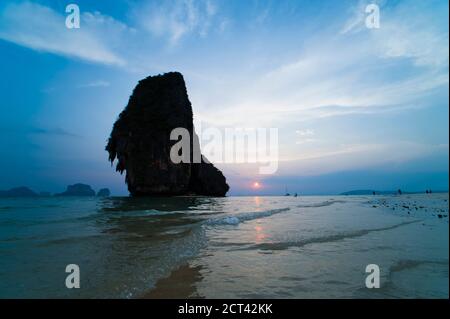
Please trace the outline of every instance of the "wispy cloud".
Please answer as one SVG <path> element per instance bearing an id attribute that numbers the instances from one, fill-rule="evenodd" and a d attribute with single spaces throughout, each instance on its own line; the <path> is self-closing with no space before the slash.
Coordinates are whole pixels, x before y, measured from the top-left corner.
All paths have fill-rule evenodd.
<path id="1" fill-rule="evenodd" d="M 302 130 L 297 130 L 296 133 L 297 134 L 299 138 L 297 139 L 296 144 L 301 144 L 310 143 L 316 141 L 316 139 L 312 137 L 315 135 L 314 130 L 310 129 L 304 129 Z"/>
<path id="2" fill-rule="evenodd" d="M 32 134 L 47 135 L 61 136 L 68 137 L 81 137 L 78 135 L 61 128 L 42 128 L 38 127 L 40 128 L 33 128 L 28 131 Z"/>
<path id="3" fill-rule="evenodd" d="M 250 82 L 246 78 L 241 82 L 233 78 L 234 83 L 231 91 L 235 92 L 236 99 L 217 97 L 209 100 L 222 101 L 215 109 L 208 108 L 201 114 L 205 120 L 216 123 L 225 121 L 224 125 L 252 125 L 256 123 L 282 126 L 293 119 L 300 120 L 350 114 L 381 113 L 429 105 L 425 98 L 446 87 L 449 83 L 448 64 L 448 14 L 436 15 L 433 3 L 404 1 L 390 7 L 379 1 L 381 8 L 381 28 L 370 30 L 365 27 L 363 19 L 354 17 L 361 15 L 365 17 L 364 7 L 367 1 L 361 1 L 352 10 L 344 32 L 340 32 L 333 22 L 326 28 L 305 41 L 304 49 L 299 52 L 296 58 L 286 59 L 277 66 L 254 75 Z M 237 112 L 244 115 L 239 117 L 231 116 Z M 440 6 L 449 8 L 443 1 Z"/>
<path id="4" fill-rule="evenodd" d="M 365 10 L 368 4 L 376 4 L 380 7 L 384 6 L 385 1 L 381 0 L 376 1 L 372 0 L 360 0 L 356 2 L 355 1 L 354 5 L 349 8 L 350 16 L 346 21 L 340 31 L 340 34 L 352 33 L 356 33 L 361 31 L 366 28 L 365 24 L 365 20 L 367 16 Z"/>
<path id="5" fill-rule="evenodd" d="M 352 16 L 347 20 L 340 34 L 366 32 L 366 36 L 371 43 L 374 50 L 379 50 L 380 55 L 387 58 L 411 58 L 417 65 L 430 66 L 448 66 L 449 58 L 448 33 L 448 29 L 443 22 L 448 21 L 448 13 L 440 12 L 436 10 L 441 4 L 437 1 L 419 1 L 405 0 L 398 4 L 392 7 L 387 6 L 387 1 L 375 1 L 380 6 L 380 28 L 369 32 L 365 26 L 365 7 L 374 1 L 362 0 L 352 9 Z"/>
<path id="6" fill-rule="evenodd" d="M 150 2 L 143 7 L 136 8 L 134 14 L 139 25 L 145 30 L 149 32 L 156 37 L 167 38 L 170 45 L 176 45 L 182 38 L 192 34 L 202 37 L 206 36 L 210 29 L 213 19 L 217 12 L 217 7 L 212 1 L 208 0 L 192 1 L 194 0 L 177 0 L 173 1 L 160 1 Z"/>
<path id="7" fill-rule="evenodd" d="M 297 130 L 296 133 L 300 135 L 298 136 L 312 136 L 314 135 L 314 131 L 310 129 L 305 129 L 303 130 Z"/>
<path id="8" fill-rule="evenodd" d="M 373 144 L 368 143 L 360 144 L 337 144 L 332 147 L 322 148 L 293 157 L 280 160 L 279 164 L 279 168 L 276 175 L 281 176 L 290 176 L 297 174 L 306 176 L 311 175 L 320 175 L 333 172 L 346 171 L 358 169 L 365 169 L 382 165 L 397 167 L 414 160 L 426 157 L 448 158 L 449 144 L 428 144 L 404 141 L 404 142 L 393 141 L 393 142 Z M 258 166 L 254 164 L 229 164 L 224 166 L 228 172 L 232 170 L 234 174 L 243 177 L 258 176 Z M 422 169 L 429 169 L 425 167 Z"/>
<path id="9" fill-rule="evenodd" d="M 14 3 L 6 5 L 0 13 L 0 39 L 14 43 L 38 51 L 52 53 L 65 56 L 73 57 L 93 62 L 116 65 L 124 65 L 125 61 L 112 50 L 111 45 L 114 38 L 110 38 L 109 35 L 116 35 L 127 30 L 126 26 L 110 17 L 105 16 L 98 13 L 91 13 L 87 12 L 82 15 L 81 29 L 70 29 L 66 28 L 64 15 L 48 7 L 39 4 L 28 2 Z"/>
<path id="10" fill-rule="evenodd" d="M 334 147 L 315 151 L 282 162 L 278 173 L 281 175 L 288 175 L 294 172 L 301 172 L 305 174 L 323 174 L 329 172 L 342 171 L 361 168 L 366 168 L 389 163 L 392 165 L 402 164 L 418 158 L 436 155 L 445 156 L 449 149 L 449 144 L 428 144 L 404 141 L 402 142 L 396 141 L 376 144 L 341 144 Z"/>
<path id="11" fill-rule="evenodd" d="M 102 80 L 95 80 L 97 81 L 88 82 L 90 83 L 80 84 L 76 87 L 78 88 L 91 88 L 104 87 L 108 87 L 110 86 L 110 82 Z"/>
<path id="12" fill-rule="evenodd" d="M 40 127 L 21 128 L 13 127 L 2 127 L 4 126 L 0 127 L 0 132 L 4 133 L 13 134 L 22 134 L 45 135 L 59 136 L 70 137 L 79 137 L 81 136 L 59 127 L 48 128 Z"/>

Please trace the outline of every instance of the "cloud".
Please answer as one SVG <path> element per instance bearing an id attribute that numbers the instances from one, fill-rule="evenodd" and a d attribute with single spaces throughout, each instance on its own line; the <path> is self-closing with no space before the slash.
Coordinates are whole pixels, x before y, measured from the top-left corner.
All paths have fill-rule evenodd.
<path id="1" fill-rule="evenodd" d="M 53 128 L 33 127 L 29 128 L 7 127 L 0 126 L 0 132 L 10 134 L 18 134 L 20 135 L 25 134 L 48 135 L 58 136 L 73 137 L 80 137 L 80 135 L 79 135 L 58 127 Z"/>
<path id="2" fill-rule="evenodd" d="M 303 172 L 306 174 L 321 174 L 352 169 L 361 169 L 388 164 L 394 166 L 401 165 L 422 157 L 434 157 L 439 156 L 448 158 L 449 144 L 436 144 L 426 143 L 393 141 L 377 144 L 344 144 L 333 147 L 315 151 L 279 163 L 278 175 L 288 175 L 294 172 Z"/>
<path id="3" fill-rule="evenodd" d="M 72 133 L 61 128 L 33 128 L 28 131 L 32 134 L 49 135 L 59 136 L 70 137 L 80 137 L 79 135 Z"/>
<path id="4" fill-rule="evenodd" d="M 340 34 L 352 33 L 356 33 L 366 29 L 365 22 L 366 18 L 368 14 L 364 11 L 369 4 L 375 4 L 382 8 L 385 1 L 378 1 L 360 0 L 350 8 L 351 17 L 344 23 L 344 25 L 340 31 Z"/>
<path id="5" fill-rule="evenodd" d="M 0 13 L 0 39 L 7 41 L 38 51 L 73 57 L 92 62 L 115 65 L 124 65 L 125 61 L 114 52 L 110 46 L 118 38 L 114 36 L 127 30 L 126 26 L 110 17 L 105 16 L 98 13 L 83 13 L 81 20 L 81 29 L 68 29 L 65 25 L 65 16 L 48 7 L 39 4 L 28 2 L 21 3 L 13 3 L 6 5 Z"/>
<path id="6" fill-rule="evenodd" d="M 295 132 L 299 137 L 299 138 L 296 142 L 297 145 L 314 142 L 316 141 L 316 139 L 311 137 L 315 135 L 315 134 L 313 130 L 311 129 L 306 129 L 302 130 L 296 130 L 296 132 Z"/>
<path id="7" fill-rule="evenodd" d="M 202 0 L 198 1 L 188 0 L 176 0 L 174 1 L 159 1 L 148 3 L 146 6 L 137 8 L 134 13 L 138 23 L 142 28 L 156 37 L 160 37 L 167 38 L 170 45 L 175 45 L 183 38 L 189 35 L 197 35 L 204 38 L 208 33 L 213 19 L 217 12 L 217 7 L 209 0 Z"/>
<path id="8" fill-rule="evenodd" d="M 353 9 L 353 16 L 347 20 L 340 34 L 353 33 L 364 33 L 372 45 L 372 49 L 379 50 L 380 56 L 388 58 L 412 58 L 417 65 L 430 66 L 448 66 L 449 55 L 448 34 L 448 2 L 444 1 L 417 1 L 405 0 L 398 4 L 391 7 L 384 1 L 376 1 L 380 8 L 380 28 L 369 31 L 365 26 L 365 7 L 373 1 L 361 0 Z"/>
<path id="9" fill-rule="evenodd" d="M 83 84 L 78 85 L 77 88 L 88 88 L 105 87 L 109 87 L 110 85 L 111 84 L 107 81 L 102 80 L 99 80 L 95 81 Z"/>
<path id="10" fill-rule="evenodd" d="M 298 130 L 295 132 L 301 136 L 310 136 L 314 135 L 314 131 L 310 129 L 306 129 L 302 130 Z"/>
<path id="11" fill-rule="evenodd" d="M 342 20 L 328 21 L 328 27 L 304 39 L 302 47 L 297 54 L 290 52 L 288 59 L 276 58 L 271 61 L 279 61 L 277 65 L 260 70 L 249 76 L 242 71 L 239 78 L 231 77 L 228 84 L 218 83 L 215 90 L 213 80 L 207 84 L 212 87 L 202 91 L 217 95 L 208 99 L 216 104 L 215 108 L 205 108 L 198 116 L 212 124 L 221 125 L 285 127 L 290 122 L 353 114 L 370 114 L 400 111 L 431 106 L 436 93 L 446 91 L 449 83 L 448 62 L 448 15 L 439 12 L 448 12 L 448 3 L 440 2 L 442 10 L 432 6 L 437 3 L 403 1 L 390 7 L 379 2 L 381 7 L 381 29 L 356 28 L 352 10 L 349 25 L 355 25 L 346 32 L 339 32 Z M 366 1 L 361 1 L 353 10 L 364 11 Z M 261 60 L 262 52 L 258 51 L 254 58 Z M 227 96 L 219 96 L 223 92 L 227 92 Z M 239 118 L 233 115 L 240 113 Z"/>
<path id="12" fill-rule="evenodd" d="M 300 174 L 304 176 L 313 175 L 321 175 L 336 172 L 349 170 L 366 169 L 383 165 L 387 167 L 398 168 L 418 159 L 426 157 L 431 158 L 448 158 L 449 144 L 428 144 L 413 142 L 388 142 L 386 143 L 372 144 L 368 143 L 364 144 L 338 144 L 332 147 L 323 148 L 294 157 L 281 159 L 278 163 L 278 171 L 273 175 L 282 176 L 291 176 L 294 174 Z M 226 172 L 231 172 L 235 176 L 252 178 L 259 175 L 258 170 L 258 164 L 221 164 Z M 423 169 L 430 169 L 430 167 L 423 167 Z"/>

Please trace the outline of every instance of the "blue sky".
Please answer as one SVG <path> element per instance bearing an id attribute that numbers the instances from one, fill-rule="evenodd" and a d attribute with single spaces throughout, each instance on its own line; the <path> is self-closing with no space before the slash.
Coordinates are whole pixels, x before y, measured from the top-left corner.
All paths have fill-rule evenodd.
<path id="1" fill-rule="evenodd" d="M 0 140 L 2 147 L 0 189 L 25 184 L 37 190 L 62 191 L 68 183 L 89 182 L 94 188 L 109 187 L 116 194 L 126 194 L 125 180 L 110 167 L 104 147 L 114 121 L 124 107 L 137 81 L 147 76 L 172 71 L 181 71 L 185 77 L 196 120 L 217 127 L 275 127 L 279 129 L 280 157 L 279 170 L 273 176 L 262 176 L 246 165 L 220 165 L 232 186 L 230 194 L 275 194 L 284 192 L 286 185 L 291 192 L 314 193 L 335 193 L 353 189 L 448 189 L 449 127 L 449 66 L 448 1 L 299 1 L 182 0 L 178 1 L 5 1 L 0 4 Z M 81 11 L 81 28 L 70 30 L 65 27 L 65 6 L 70 3 L 78 4 Z M 365 8 L 368 3 L 377 3 L 380 8 L 380 29 L 365 28 Z M 263 187 L 256 191 L 249 188 L 253 181 L 260 181 Z"/>

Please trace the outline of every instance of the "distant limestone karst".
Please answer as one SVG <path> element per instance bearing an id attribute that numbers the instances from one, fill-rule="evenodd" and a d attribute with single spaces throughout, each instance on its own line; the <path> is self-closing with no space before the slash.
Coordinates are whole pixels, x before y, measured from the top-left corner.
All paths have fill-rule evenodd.
<path id="1" fill-rule="evenodd" d="M 89 196 L 108 197 L 112 194 L 108 188 L 104 188 L 100 189 L 97 193 L 92 189 L 90 185 L 79 183 L 67 186 L 66 192 L 58 193 L 54 194 L 54 196 Z M 22 187 L 17 187 L 6 190 L 0 190 L 0 197 L 51 197 L 52 195 L 50 192 L 44 191 L 37 193 L 25 186 L 20 186 Z"/>
<path id="2" fill-rule="evenodd" d="M 90 185 L 83 184 L 79 183 L 76 184 L 67 186 L 67 190 L 63 193 L 55 194 L 55 196 L 95 196 L 96 194 L 94 190 L 92 189 Z"/>
<path id="3" fill-rule="evenodd" d="M 103 188 L 101 189 L 97 192 L 97 196 L 100 197 L 109 197 L 111 194 L 109 189 L 107 188 Z"/>
<path id="4" fill-rule="evenodd" d="M 183 75 L 177 72 L 171 72 L 163 75 L 151 76 L 141 80 L 135 88 L 126 107 L 121 113 L 114 125 L 106 147 L 112 164 L 117 158 L 116 171 L 122 173 L 126 171 L 125 181 L 132 196 L 200 195 L 211 196 L 225 196 L 229 188 L 223 173 L 201 156 L 201 163 L 192 163 L 192 157 L 193 150 L 199 148 L 198 139 L 194 132 L 192 107 L 189 101 Z M 173 163 L 170 158 L 171 147 L 178 141 L 170 140 L 171 131 L 176 128 L 184 128 L 190 133 L 191 143 L 189 158 L 191 159 L 190 163 Z"/>
<path id="5" fill-rule="evenodd" d="M 40 196 L 35 192 L 30 189 L 30 188 L 22 186 L 23 187 L 17 187 L 4 191 L 0 191 L 0 197 L 35 197 Z"/>

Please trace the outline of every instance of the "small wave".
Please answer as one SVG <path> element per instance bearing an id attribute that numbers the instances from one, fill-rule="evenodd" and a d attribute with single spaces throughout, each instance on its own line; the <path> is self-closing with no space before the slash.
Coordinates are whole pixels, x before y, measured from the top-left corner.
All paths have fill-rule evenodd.
<path id="1" fill-rule="evenodd" d="M 28 227 L 43 224 L 46 222 L 31 220 L 5 219 L 0 221 L 0 226 L 3 227 Z"/>
<path id="2" fill-rule="evenodd" d="M 97 240 L 102 239 L 102 235 L 100 234 L 86 234 L 88 235 L 70 236 L 69 238 L 69 236 L 62 238 L 53 239 L 49 239 L 37 244 L 36 247 L 46 247 L 56 245 L 62 245 L 76 243 L 74 242 L 79 243 L 82 241 L 86 241 L 88 242 Z"/>
<path id="3" fill-rule="evenodd" d="M 420 222 L 420 220 L 416 220 L 397 224 L 390 226 L 381 228 L 371 229 L 366 229 L 348 232 L 344 232 L 332 235 L 302 239 L 304 240 L 282 242 L 264 243 L 257 244 L 249 246 L 245 248 L 241 248 L 236 250 L 251 250 L 255 249 L 268 250 L 283 250 L 287 249 L 291 247 L 302 247 L 306 245 L 318 243 L 327 243 L 339 241 L 346 239 L 361 237 L 373 232 L 377 232 L 391 230 L 400 227 L 408 225 L 414 223 Z"/>
<path id="4" fill-rule="evenodd" d="M 427 264 L 439 265 L 448 267 L 448 260 L 446 261 L 440 261 L 420 260 L 400 260 L 390 267 L 389 272 L 391 274 L 393 273 L 411 269 L 422 266 L 422 265 Z"/>
<path id="5" fill-rule="evenodd" d="M 317 203 L 305 204 L 297 205 L 297 207 L 302 208 L 314 208 L 321 207 L 330 206 L 336 203 L 344 203 L 347 201 L 339 200 L 328 200 L 323 202 Z"/>
<path id="6" fill-rule="evenodd" d="M 50 205 L 45 205 L 27 206 L 0 206 L 0 211 L 4 210 L 6 211 L 10 211 L 14 212 L 20 210 L 32 210 L 46 208 L 60 208 L 64 206 L 56 205 L 52 205 L 48 204 Z"/>
<path id="7" fill-rule="evenodd" d="M 148 209 L 144 210 L 130 211 L 122 212 L 120 211 L 94 212 L 88 215 L 75 218 L 80 221 L 85 221 L 96 220 L 99 218 L 106 217 L 110 218 L 117 217 L 117 218 L 124 217 L 130 218 L 131 217 L 137 217 L 156 216 L 174 214 L 178 214 L 181 212 L 162 212 L 158 210 L 154 209 Z"/>
<path id="8" fill-rule="evenodd" d="M 281 209 L 276 209 L 258 212 L 249 212 L 232 215 L 221 218 L 210 219 L 204 222 L 207 225 L 236 225 L 242 222 L 248 221 L 261 218 L 267 217 L 283 212 L 290 210 L 290 208 L 279 208 Z"/>

